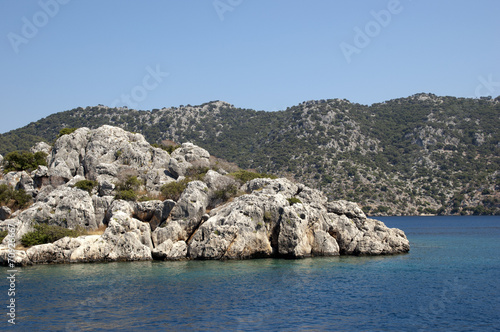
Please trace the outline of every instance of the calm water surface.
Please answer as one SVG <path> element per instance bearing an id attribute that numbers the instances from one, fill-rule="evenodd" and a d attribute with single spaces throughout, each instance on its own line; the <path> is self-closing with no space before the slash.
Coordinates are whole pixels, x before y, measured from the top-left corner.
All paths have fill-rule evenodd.
<path id="1" fill-rule="evenodd" d="M 285 260 L 270 259 L 239 261 L 144 262 L 34 266 L 21 268 L 16 280 L 16 326 L 8 324 L 5 308 L 0 328 L 24 331 L 133 331 L 137 330 L 156 331 L 372 331 L 500 331 L 500 217 L 389 217 L 380 219 L 389 226 L 404 229 L 411 243 L 411 254 L 382 257 L 346 257 Z M 8 284 L 5 278 L 1 299 L 6 309 Z M 1 272 L 6 276 L 8 268 L 1 268 Z"/>

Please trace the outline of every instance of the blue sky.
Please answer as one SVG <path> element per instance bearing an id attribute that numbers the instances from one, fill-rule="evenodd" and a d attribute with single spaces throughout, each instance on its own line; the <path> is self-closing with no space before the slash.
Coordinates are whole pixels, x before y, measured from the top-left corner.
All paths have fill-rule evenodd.
<path id="1" fill-rule="evenodd" d="M 152 0 L 148 1 L 110 0 L 70 0 L 12 1 L 0 0 L 0 109 L 2 113 L 0 133 L 20 127 L 53 113 L 75 108 L 100 104 L 131 107 L 144 110 L 189 104 L 195 105 L 214 100 L 224 100 L 238 107 L 274 111 L 312 99 L 345 98 L 353 102 L 368 104 L 424 92 L 453 96 L 474 97 L 486 95 L 500 96 L 500 0 L 469 1 L 401 0 L 368 1 L 300 0 Z"/>

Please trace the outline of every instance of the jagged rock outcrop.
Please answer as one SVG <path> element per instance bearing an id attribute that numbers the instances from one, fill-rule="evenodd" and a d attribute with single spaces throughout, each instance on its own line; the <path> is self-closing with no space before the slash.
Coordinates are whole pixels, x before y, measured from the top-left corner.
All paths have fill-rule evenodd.
<path id="1" fill-rule="evenodd" d="M 321 192 L 285 179 L 258 178 L 242 184 L 223 171 L 218 172 L 210 169 L 210 156 L 207 151 L 190 143 L 184 143 L 170 155 L 164 150 L 151 147 L 142 135 L 130 133 L 116 127 L 104 126 L 94 130 L 82 128 L 59 138 L 52 149 L 47 144 L 39 144 L 31 150 L 49 152 L 48 167 L 42 166 L 32 172 L 11 172 L 5 175 L 2 181 L 31 193 L 35 201 L 26 210 L 13 212 L 2 206 L 4 221 L 0 221 L 0 230 L 15 229 L 16 244 L 39 223 L 74 229 L 94 230 L 105 227 L 102 235 L 86 235 L 75 238 L 66 237 L 51 243 L 33 246 L 25 251 L 15 250 L 15 263 L 21 265 L 34 264 L 131 260 L 240 259 L 263 257 L 280 257 L 297 258 L 315 256 L 394 254 L 409 251 L 409 243 L 402 231 L 388 228 L 381 222 L 367 218 L 357 204 L 345 201 L 331 201 Z M 131 177 L 141 186 L 135 190 L 156 195 L 163 184 L 175 182 L 184 188 L 177 201 L 156 199 L 143 201 L 128 201 L 117 199 L 115 195 L 123 180 Z M 7 237 L 0 247 L 0 262 L 7 263 Z M 83 179 L 97 181 L 97 187 L 76 188 Z M 189 178 L 194 170 L 201 173 L 194 178 Z"/>
<path id="2" fill-rule="evenodd" d="M 402 231 L 390 229 L 378 221 L 367 219 L 363 212 L 353 203 L 342 201 L 329 203 L 330 209 L 321 204 L 327 200 L 319 192 L 303 186 L 298 186 L 285 179 L 255 179 L 246 184 L 244 188 L 252 193 L 237 198 L 232 202 L 212 211 L 208 220 L 202 225 L 189 244 L 189 257 L 199 259 L 245 258 L 260 257 L 290 257 L 294 258 L 314 256 L 349 254 L 384 254 L 408 252 L 409 243 Z M 297 198 L 301 203 L 291 203 L 293 198 Z"/>
<path id="3" fill-rule="evenodd" d="M 31 153 L 43 152 L 47 154 L 47 156 L 49 156 L 51 152 L 52 147 L 47 143 L 45 142 L 39 142 L 35 144 L 30 150 Z M 0 161 L 1 163 L 1 159 Z"/>
<path id="4" fill-rule="evenodd" d="M 171 174 L 176 178 L 180 177 L 185 175 L 186 170 L 191 167 L 209 167 L 210 165 L 209 159 L 210 155 L 207 151 L 201 148 L 190 143 L 183 143 L 180 148 L 176 149 L 171 155 L 172 159 L 170 160 L 168 169 Z"/>

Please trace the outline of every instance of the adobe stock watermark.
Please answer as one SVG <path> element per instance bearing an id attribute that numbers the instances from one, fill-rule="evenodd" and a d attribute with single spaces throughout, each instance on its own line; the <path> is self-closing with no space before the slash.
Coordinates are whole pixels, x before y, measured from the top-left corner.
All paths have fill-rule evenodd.
<path id="1" fill-rule="evenodd" d="M 500 94 L 500 82 L 496 81 L 493 80 L 493 75 L 489 74 L 487 78 L 480 76 L 478 77 L 478 81 L 481 83 L 476 87 L 475 92 L 475 96 L 478 98 L 485 95 L 489 95 L 495 97 L 495 94 L 496 95 Z"/>
<path id="2" fill-rule="evenodd" d="M 420 329 L 417 331 L 427 331 L 429 326 L 434 326 L 435 321 L 440 318 L 447 309 L 447 306 L 457 301 L 462 296 L 463 290 L 467 289 L 467 286 L 461 284 L 456 276 L 452 282 L 446 280 L 440 293 L 436 293 L 436 297 L 430 301 L 427 305 L 420 305 L 418 315 L 420 319 L 414 320 L 420 324 Z"/>
<path id="3" fill-rule="evenodd" d="M 353 29 L 355 33 L 352 44 L 345 42 L 341 42 L 339 46 L 348 64 L 352 63 L 352 57 L 354 54 L 358 54 L 371 43 L 372 39 L 376 38 L 381 32 L 383 28 L 386 28 L 392 21 L 393 16 L 400 14 L 403 10 L 403 7 L 399 0 L 390 0 L 387 5 L 388 8 L 377 11 L 371 9 L 370 14 L 373 18 L 373 20 L 368 21 L 363 28 L 356 26 Z"/>
<path id="4" fill-rule="evenodd" d="M 308 277 L 300 266 L 296 266 L 289 264 L 281 268 L 282 275 L 278 278 L 271 281 L 270 290 L 265 297 L 259 298 L 259 301 L 255 300 L 250 305 L 256 308 L 263 308 L 250 311 L 244 315 L 239 315 L 236 319 L 237 326 L 236 331 L 264 331 L 269 329 L 270 322 L 272 322 L 276 316 L 280 316 L 279 308 L 285 299 L 295 297 L 299 294 L 303 294 L 305 289 L 309 283 Z M 265 301 L 266 305 L 263 307 L 260 301 Z"/>
<path id="5" fill-rule="evenodd" d="M 16 243 L 16 225 L 9 223 L 8 226 L 7 242 L 8 244 L 8 267 L 10 268 L 7 272 L 8 289 L 7 294 L 9 298 L 7 308 L 7 320 L 9 324 L 14 325 L 16 324 L 16 278 L 19 271 L 15 269 L 16 265 L 15 263 L 16 253 L 15 249 Z"/>
<path id="6" fill-rule="evenodd" d="M 224 16 L 226 12 L 231 12 L 237 7 L 242 4 L 244 0 L 214 0 L 212 4 L 220 20 L 220 21 L 224 21 Z"/>
<path id="7" fill-rule="evenodd" d="M 95 319 L 98 312 L 97 306 L 98 307 L 108 306 L 119 297 L 120 293 L 119 285 L 113 280 L 107 281 L 107 285 L 102 285 L 100 291 L 94 296 L 87 297 L 81 301 L 77 302 L 78 305 L 76 309 L 78 316 L 76 320 L 66 323 L 65 330 L 73 332 L 80 331 L 89 331 L 89 322 Z"/>
<path id="8" fill-rule="evenodd" d="M 134 86 L 130 91 L 130 93 L 121 95 L 120 98 L 116 99 L 111 103 L 111 107 L 118 107 L 123 105 L 132 108 L 136 108 L 140 102 L 144 101 L 147 97 L 150 91 L 155 89 L 163 82 L 164 78 L 168 77 L 170 73 L 162 72 L 159 65 L 156 65 L 155 69 L 151 68 L 151 66 L 147 66 L 145 69 L 147 73 L 142 80 L 142 84 Z"/>
<path id="9" fill-rule="evenodd" d="M 47 25 L 51 19 L 55 17 L 59 12 L 61 4 L 62 6 L 70 2 L 70 0 L 40 0 L 38 3 L 41 9 L 33 14 L 30 20 L 25 16 L 21 17 L 22 24 L 20 33 L 8 32 L 7 37 L 13 50 L 17 55 L 20 51 L 20 46 L 27 43 L 38 35 L 40 29 Z"/>

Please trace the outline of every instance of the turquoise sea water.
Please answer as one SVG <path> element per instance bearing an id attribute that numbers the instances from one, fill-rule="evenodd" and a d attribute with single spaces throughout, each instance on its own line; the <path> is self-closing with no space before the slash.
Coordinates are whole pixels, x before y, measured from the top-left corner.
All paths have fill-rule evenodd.
<path id="1" fill-rule="evenodd" d="M 380 217 L 388 226 L 402 228 L 410 239 L 411 253 L 404 255 L 377 257 L 343 257 L 294 260 L 268 259 L 240 261 L 143 262 L 36 266 L 20 268 L 16 279 L 16 326 L 7 323 L 8 283 L 4 277 L 2 296 L 4 318 L 0 325 L 1 329 L 28 331 L 87 331 L 96 330 L 135 331 L 439 331 L 500 331 L 500 217 Z M 0 268 L 5 277 L 8 268 Z"/>

